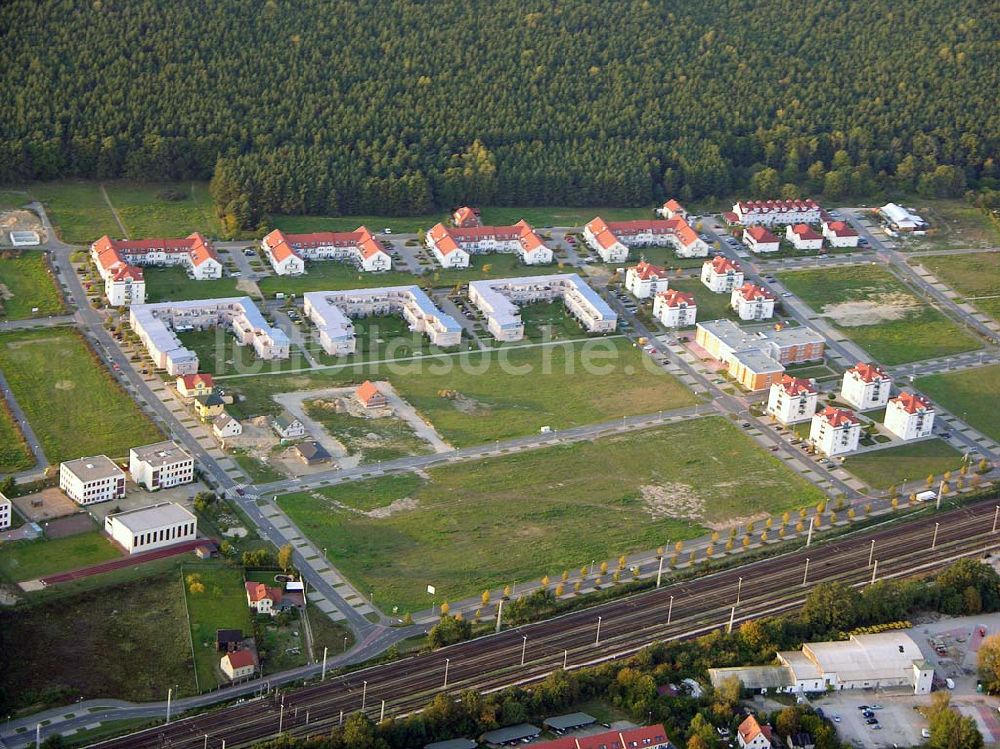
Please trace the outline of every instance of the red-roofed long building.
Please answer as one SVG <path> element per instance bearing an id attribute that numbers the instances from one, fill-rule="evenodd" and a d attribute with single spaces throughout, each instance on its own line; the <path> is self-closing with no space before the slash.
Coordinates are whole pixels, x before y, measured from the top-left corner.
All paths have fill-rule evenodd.
<path id="1" fill-rule="evenodd" d="M 709 260 L 706 260 L 702 267 L 701 278 L 702 283 L 712 291 L 716 293 L 731 293 L 733 289 L 741 286 L 744 282 L 744 274 L 739 263 L 722 255 L 718 255 Z"/>
<path id="2" fill-rule="evenodd" d="M 608 222 L 597 216 L 584 227 L 583 236 L 588 245 L 598 253 L 604 262 L 623 262 L 628 259 L 629 249 L 651 246 L 672 246 L 680 258 L 703 257 L 708 255 L 709 248 L 682 216 L 677 216 L 668 220 L 643 220 Z"/>
<path id="3" fill-rule="evenodd" d="M 892 381 L 888 373 L 876 364 L 859 363 L 845 372 L 842 385 L 841 395 L 843 399 L 861 411 L 885 407 L 890 397 Z"/>
<path id="4" fill-rule="evenodd" d="M 731 291 L 730 306 L 739 316 L 743 320 L 763 320 L 771 318 L 774 312 L 775 298 L 771 292 L 764 288 L 748 281 L 741 286 Z"/>
<path id="5" fill-rule="evenodd" d="M 816 450 L 830 456 L 852 452 L 858 448 L 862 428 L 860 420 L 853 411 L 831 407 L 827 407 L 812 416 L 809 439 Z"/>
<path id="6" fill-rule="evenodd" d="M 637 299 L 644 299 L 668 289 L 668 278 L 665 269 L 642 260 L 637 265 L 627 268 L 625 286 Z"/>
<path id="7" fill-rule="evenodd" d="M 427 232 L 425 242 L 443 268 L 467 268 L 472 254 L 501 253 L 516 254 L 525 265 L 544 265 L 552 262 L 553 254 L 532 227 L 526 221 L 522 220 L 515 224 L 504 226 L 483 226 L 449 227 L 439 222 Z"/>
<path id="8" fill-rule="evenodd" d="M 771 385 L 766 411 L 781 423 L 786 425 L 810 420 L 816 411 L 818 400 L 818 391 L 812 381 L 795 377 L 787 374 L 783 374 L 780 381 Z"/>
<path id="9" fill-rule="evenodd" d="M 654 316 L 664 325 L 671 328 L 695 325 L 697 308 L 693 295 L 673 289 L 657 294 L 654 301 L 653 312 Z"/>
<path id="10" fill-rule="evenodd" d="M 820 224 L 822 209 L 813 199 L 793 200 L 762 200 L 740 201 L 733 205 L 733 212 L 738 222 L 744 225 L 762 225 L 766 226 L 785 225 L 801 223 L 810 224 Z"/>
<path id="11" fill-rule="evenodd" d="M 330 260 L 344 261 L 354 264 L 360 271 L 371 272 L 389 270 L 392 265 L 391 257 L 371 231 L 363 226 L 352 232 L 321 232 L 305 234 L 288 234 L 276 229 L 263 238 L 261 245 L 277 275 L 299 275 L 305 273 L 305 261 Z"/>
<path id="12" fill-rule="evenodd" d="M 884 424 L 887 429 L 905 441 L 932 436 L 935 411 L 928 399 L 918 394 L 908 391 L 903 391 L 897 397 L 890 399 L 887 405 Z"/>
<path id="13" fill-rule="evenodd" d="M 612 730 L 590 735 L 566 736 L 547 742 L 532 744 L 533 749 L 675 749 L 670 741 L 662 724 L 628 729 Z"/>
<path id="14" fill-rule="evenodd" d="M 113 240 L 106 234 L 91 245 L 91 255 L 105 284 L 105 294 L 113 307 L 145 303 L 145 280 L 141 266 L 166 266 L 183 265 L 197 281 L 222 278 L 222 264 L 211 242 L 196 232 L 182 239 Z"/>

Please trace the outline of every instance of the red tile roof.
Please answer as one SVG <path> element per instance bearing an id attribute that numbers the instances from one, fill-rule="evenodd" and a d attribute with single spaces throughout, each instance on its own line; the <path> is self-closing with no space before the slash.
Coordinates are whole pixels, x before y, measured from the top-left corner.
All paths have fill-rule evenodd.
<path id="1" fill-rule="evenodd" d="M 791 231 L 801 240 L 821 240 L 822 236 L 816 232 L 808 225 L 803 223 L 799 223 L 791 227 Z"/>
<path id="2" fill-rule="evenodd" d="M 356 395 L 361 402 L 365 404 L 371 401 L 371 399 L 382 395 L 374 383 L 370 381 L 366 380 L 362 385 L 357 388 Z"/>
<path id="3" fill-rule="evenodd" d="M 630 269 L 635 271 L 636 275 L 642 280 L 646 280 L 664 278 L 665 274 L 664 268 L 652 264 L 645 261 L 640 261 L 637 265 Z"/>
<path id="4" fill-rule="evenodd" d="M 856 366 L 847 371 L 855 374 L 864 382 L 873 382 L 877 380 L 887 381 L 891 378 L 881 367 L 876 364 L 858 363 Z"/>
<path id="5" fill-rule="evenodd" d="M 734 261 L 723 255 L 717 255 L 710 260 L 705 262 L 711 265 L 713 270 L 717 274 L 724 274 L 730 272 L 741 272 L 741 267 L 738 262 Z"/>
<path id="6" fill-rule="evenodd" d="M 852 425 L 861 423 L 858 417 L 851 411 L 828 406 L 819 415 L 832 426 L 837 427 L 848 424 Z"/>
<path id="7" fill-rule="evenodd" d="M 684 305 L 691 307 L 695 306 L 695 300 L 692 294 L 679 291 L 675 289 L 669 289 L 658 294 L 658 297 L 662 298 L 667 306 L 672 308 Z"/>
<path id="8" fill-rule="evenodd" d="M 772 213 L 776 212 L 780 213 L 819 209 L 820 205 L 811 199 L 793 199 L 789 200 L 764 200 L 739 201 L 737 205 L 742 213 L 754 212 L 755 213 Z"/>
<path id="9" fill-rule="evenodd" d="M 619 730 L 612 730 L 587 736 L 563 737 L 551 741 L 533 744 L 534 749 L 646 749 L 650 747 L 665 746 L 669 741 L 662 723 L 650 726 Z"/>
<path id="10" fill-rule="evenodd" d="M 203 373 L 182 375 L 180 379 L 182 380 L 185 389 L 193 389 L 202 386 L 209 388 L 214 388 L 214 381 L 212 375 Z"/>
<path id="11" fill-rule="evenodd" d="M 162 252 L 170 254 L 187 254 L 195 267 L 211 260 L 222 264 L 211 242 L 197 231 L 182 239 L 167 238 L 136 240 L 112 240 L 107 234 L 93 243 L 92 248 L 96 254 L 99 266 L 106 270 L 112 269 L 118 264 L 129 265 L 143 256 L 153 252 Z M 117 269 L 114 273 L 121 273 L 123 269 Z M 137 269 L 140 279 L 142 271 Z"/>
<path id="12" fill-rule="evenodd" d="M 462 206 L 453 212 L 452 217 L 453 224 L 457 227 L 468 227 L 479 226 L 481 223 L 479 210 L 468 206 Z"/>
<path id="13" fill-rule="evenodd" d="M 282 592 L 280 588 L 268 586 L 262 583 L 247 581 L 245 586 L 249 600 L 253 603 L 261 601 L 265 599 L 270 599 L 275 604 L 281 601 Z"/>
<path id="14" fill-rule="evenodd" d="M 780 239 L 763 226 L 752 226 L 745 229 L 745 234 L 749 235 L 754 241 L 756 243 L 763 243 L 768 244 L 777 243 Z"/>
<path id="15" fill-rule="evenodd" d="M 855 237 L 859 234 L 845 222 L 841 221 L 826 221 L 825 226 L 830 232 L 839 237 Z"/>
<path id="16" fill-rule="evenodd" d="M 606 249 L 610 247 L 617 241 L 621 241 L 621 237 L 626 237 L 644 233 L 649 233 L 674 236 L 686 247 L 691 245 L 698 241 L 698 236 L 683 217 L 678 216 L 667 220 L 639 220 L 612 222 L 607 222 L 600 217 L 596 217 L 586 225 L 600 245 Z"/>
<path id="17" fill-rule="evenodd" d="M 252 650 L 236 650 L 223 657 L 229 659 L 230 667 L 234 670 L 241 668 L 257 666 L 257 660 Z"/>
<path id="18" fill-rule="evenodd" d="M 364 259 L 380 253 L 386 254 L 381 244 L 365 226 L 361 226 L 353 232 L 319 232 L 303 234 L 285 234 L 278 228 L 264 237 L 264 242 L 275 262 L 281 262 L 290 256 L 300 257 L 300 250 L 322 247 L 332 247 L 357 248 Z"/>
<path id="19" fill-rule="evenodd" d="M 738 732 L 743 743 L 749 744 L 759 736 L 763 735 L 770 743 L 771 739 L 771 729 L 769 725 L 761 726 L 755 715 L 750 715 L 738 726 Z"/>
<path id="20" fill-rule="evenodd" d="M 683 207 L 677 200 L 673 199 L 669 199 L 664 203 L 663 208 L 671 212 L 676 213 L 684 213 L 685 211 Z"/>
<path id="21" fill-rule="evenodd" d="M 890 400 L 890 403 L 898 403 L 907 413 L 914 414 L 922 410 L 927 411 L 933 409 L 928 399 L 918 394 L 907 391 L 902 391 L 900 395 Z"/>
<path id="22" fill-rule="evenodd" d="M 817 391 L 815 387 L 811 381 L 786 374 L 783 374 L 780 382 L 780 386 L 787 394 L 792 396 L 806 394 L 816 393 Z"/>
<path id="23" fill-rule="evenodd" d="M 498 241 L 518 241 L 526 253 L 545 248 L 544 243 L 532 227 L 523 219 L 515 224 L 502 226 L 464 226 L 448 227 L 440 222 L 429 230 L 428 235 L 443 256 L 463 248 L 463 244 L 476 242 L 486 239 L 494 239 Z"/>
<path id="24" fill-rule="evenodd" d="M 751 282 L 747 282 L 736 290 L 746 301 L 757 301 L 762 299 L 771 300 L 775 298 L 773 294 L 766 289 Z"/>

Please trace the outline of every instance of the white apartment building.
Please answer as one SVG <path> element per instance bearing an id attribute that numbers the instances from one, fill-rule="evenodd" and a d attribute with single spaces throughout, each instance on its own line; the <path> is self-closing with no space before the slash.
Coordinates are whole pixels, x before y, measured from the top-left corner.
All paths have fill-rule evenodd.
<path id="1" fill-rule="evenodd" d="M 743 232 L 742 239 L 743 243 L 753 252 L 759 254 L 763 253 L 778 252 L 780 245 L 779 238 L 764 227 L 759 225 L 745 228 Z"/>
<path id="2" fill-rule="evenodd" d="M 773 316 L 775 303 L 775 296 L 766 289 L 750 282 L 732 290 L 730 300 L 730 306 L 742 320 L 762 320 L 769 319 Z"/>
<path id="3" fill-rule="evenodd" d="M 12 524 L 12 502 L 0 491 L 0 530 L 4 530 L 10 528 Z"/>
<path id="4" fill-rule="evenodd" d="M 194 478 L 194 459 L 185 449 L 170 440 L 130 449 L 129 458 L 129 472 L 133 481 L 151 491 L 167 488 L 192 482 Z"/>
<path id="5" fill-rule="evenodd" d="M 822 211 L 818 203 L 811 199 L 799 200 L 766 200 L 739 201 L 732 207 L 736 222 L 745 225 L 753 224 L 767 226 L 794 224 L 798 223 L 813 224 L 819 224 L 821 219 Z"/>
<path id="6" fill-rule="evenodd" d="M 801 251 L 822 249 L 823 240 L 823 236 L 814 230 L 808 224 L 802 223 L 786 226 L 785 238 L 797 249 Z"/>
<path id="7" fill-rule="evenodd" d="M 160 504 L 119 513 L 111 514 L 105 518 L 105 532 L 131 555 L 155 550 L 197 539 L 197 521 L 195 516 L 185 508 L 177 504 L 166 502 Z"/>
<path id="8" fill-rule="evenodd" d="M 857 247 L 859 244 L 859 235 L 850 225 L 843 221 L 824 221 L 822 224 L 822 231 L 823 235 L 833 248 Z"/>
<path id="9" fill-rule="evenodd" d="M 891 378 L 882 368 L 875 364 L 859 363 L 854 367 L 849 369 L 845 372 L 842 384 L 841 397 L 860 411 L 864 411 L 883 407 L 888 403 L 891 393 Z"/>
<path id="10" fill-rule="evenodd" d="M 356 334 L 351 318 L 393 315 L 401 316 L 409 325 L 409 330 L 427 335 L 432 344 L 443 347 L 460 345 L 462 329 L 458 322 L 438 308 L 426 293 L 416 285 L 337 291 L 318 291 L 304 293 L 304 315 L 317 326 L 320 342 L 325 352 L 332 355 L 348 355 L 356 352 Z"/>
<path id="11" fill-rule="evenodd" d="M 669 290 L 657 294 L 654 300 L 653 313 L 655 318 L 659 320 L 664 326 L 671 328 L 690 326 L 696 323 L 697 306 L 693 295 L 676 290 Z"/>
<path id="12" fill-rule="evenodd" d="M 670 246 L 680 258 L 707 257 L 709 250 L 708 244 L 701 240 L 683 217 L 677 216 L 668 220 L 643 220 L 608 222 L 597 216 L 584 227 L 583 236 L 587 244 L 598 253 L 604 262 L 623 262 L 627 260 L 630 249 L 652 246 Z"/>
<path id="13" fill-rule="evenodd" d="M 703 264 L 701 274 L 701 280 L 703 284 L 715 293 L 731 293 L 733 289 L 743 285 L 744 281 L 744 274 L 738 262 L 732 260 L 722 255 L 717 255 Z"/>
<path id="14" fill-rule="evenodd" d="M 527 221 L 522 220 L 512 226 L 481 226 L 477 225 L 449 227 L 439 222 L 427 232 L 425 239 L 426 244 L 443 268 L 461 268 L 468 267 L 471 255 L 493 253 L 517 254 L 520 260 L 527 265 L 544 265 L 552 262 L 554 255 Z"/>
<path id="15" fill-rule="evenodd" d="M 666 272 L 663 268 L 641 260 L 636 266 L 629 267 L 626 272 L 626 279 L 625 283 L 626 289 L 639 299 L 645 299 L 668 289 L 668 280 Z"/>
<path id="16" fill-rule="evenodd" d="M 223 266 L 211 242 L 196 232 L 182 239 L 113 240 L 106 234 L 91 245 L 91 255 L 105 284 L 105 293 L 111 305 L 143 304 L 145 300 L 145 283 L 141 269 L 135 266 L 184 266 L 190 275 L 197 280 L 218 279 L 222 277 Z"/>
<path id="17" fill-rule="evenodd" d="M 831 457 L 837 455 L 852 452 L 858 448 L 862 428 L 860 420 L 853 412 L 833 407 L 826 407 L 820 412 L 813 415 L 810 429 L 809 440 L 817 451 Z"/>
<path id="18" fill-rule="evenodd" d="M 934 409 L 929 400 L 918 394 L 903 390 L 897 397 L 888 400 L 884 422 L 885 427 L 894 434 L 904 440 L 910 440 L 932 436 L 935 413 Z"/>
<path id="19" fill-rule="evenodd" d="M 654 212 L 659 216 L 667 220 L 677 218 L 688 219 L 688 213 L 680 203 L 674 199 L 669 199 L 659 208 Z"/>
<path id="20" fill-rule="evenodd" d="M 817 409 L 818 397 L 818 391 L 812 381 L 795 377 L 787 374 L 783 374 L 780 381 L 771 385 L 766 410 L 780 423 L 785 425 L 807 421 L 811 420 Z"/>
<path id="21" fill-rule="evenodd" d="M 285 233 L 276 229 L 262 239 L 261 246 L 277 275 L 299 275 L 305 272 L 305 261 L 331 260 L 347 262 L 353 265 L 360 271 L 373 272 L 389 270 L 392 266 L 392 259 L 372 232 L 363 225 L 352 232 L 322 232 L 302 234 Z"/>
<path id="22" fill-rule="evenodd" d="M 524 328 L 518 305 L 561 298 L 568 311 L 588 333 L 604 333 L 613 332 L 617 325 L 617 315 L 597 293 L 576 274 L 555 275 L 476 281 L 469 283 L 469 299 L 486 316 L 488 330 L 499 341 L 515 341 L 523 338 Z"/>
<path id="23" fill-rule="evenodd" d="M 196 354 L 182 345 L 176 333 L 218 327 L 228 327 L 240 345 L 252 346 L 257 357 L 264 360 L 285 359 L 289 357 L 290 341 L 283 331 L 268 324 L 249 296 L 228 298 L 184 301 L 132 306 L 130 310 L 131 326 L 146 348 L 155 365 L 173 375 L 195 374 L 198 370 L 198 359 Z"/>
<path id="24" fill-rule="evenodd" d="M 88 505 L 123 498 L 125 494 L 126 474 L 108 456 L 101 455 L 90 457 L 85 457 L 60 463 L 60 489 L 69 497 L 81 505 Z"/>

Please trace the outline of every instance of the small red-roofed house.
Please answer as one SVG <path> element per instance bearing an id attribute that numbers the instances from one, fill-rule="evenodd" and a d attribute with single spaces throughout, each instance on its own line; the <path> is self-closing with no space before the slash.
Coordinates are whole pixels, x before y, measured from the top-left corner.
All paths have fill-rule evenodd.
<path id="1" fill-rule="evenodd" d="M 693 295 L 674 289 L 670 289 L 657 294 L 654 301 L 653 314 L 664 326 L 671 328 L 684 327 L 694 325 L 696 321 L 697 306 Z"/>
<path id="2" fill-rule="evenodd" d="M 883 407 L 888 403 L 891 393 L 892 382 L 888 373 L 876 364 L 860 363 L 845 372 L 842 384 L 841 397 L 850 404 L 859 410 L 864 411 Z"/>
<path id="3" fill-rule="evenodd" d="M 220 668 L 231 682 L 235 682 L 254 677 L 257 667 L 257 655 L 252 649 L 241 649 L 224 654 L 220 660 Z"/>
<path id="4" fill-rule="evenodd" d="M 370 381 L 366 380 L 362 385 L 358 387 L 355 393 L 356 397 L 361 405 L 367 409 L 383 407 L 387 404 L 387 398 L 378 388 L 375 384 Z"/>
<path id="5" fill-rule="evenodd" d="M 910 440 L 932 436 L 935 413 L 933 406 L 928 399 L 918 394 L 908 391 L 903 391 L 896 397 L 889 400 L 886 409 L 884 424 L 889 431 L 904 440 Z"/>
<path id="6" fill-rule="evenodd" d="M 751 251 L 759 254 L 763 253 L 776 252 L 779 250 L 779 238 L 763 226 L 751 226 L 744 229 L 742 237 L 743 242 Z"/>
<path id="7" fill-rule="evenodd" d="M 742 320 L 763 320 L 771 318 L 774 312 L 775 298 L 771 292 L 764 288 L 751 282 L 747 282 L 731 291 L 730 306 Z"/>
<path id="8" fill-rule="evenodd" d="M 278 612 L 282 597 L 282 592 L 280 588 L 269 586 L 263 583 L 247 581 L 245 586 L 248 604 L 256 613 L 273 616 Z"/>
<path id="9" fill-rule="evenodd" d="M 761 725 L 756 716 L 751 714 L 741 723 L 737 730 L 737 735 L 739 746 L 743 749 L 771 749 L 773 738 L 771 727 L 767 724 Z"/>
<path id="10" fill-rule="evenodd" d="M 718 255 L 703 263 L 701 274 L 701 280 L 703 284 L 715 293 L 729 293 L 744 283 L 744 274 L 739 263 L 722 255 Z"/>
<path id="11" fill-rule="evenodd" d="M 644 299 L 668 289 L 668 278 L 665 269 L 642 260 L 635 266 L 629 267 L 626 272 L 626 289 L 639 299 Z"/>
<path id="12" fill-rule="evenodd" d="M 798 250 L 802 251 L 822 249 L 823 240 L 823 236 L 810 227 L 808 224 L 798 223 L 799 224 L 789 225 L 786 229 L 785 238 Z"/>
<path id="13" fill-rule="evenodd" d="M 843 221 L 823 221 L 822 228 L 823 235 L 833 248 L 857 247 L 859 243 L 859 235 L 850 225 Z"/>
<path id="14" fill-rule="evenodd" d="M 812 417 L 809 440 L 816 450 L 828 456 L 832 456 L 852 452 L 858 448 L 862 429 L 860 419 L 851 411 L 828 406 Z"/>
<path id="15" fill-rule="evenodd" d="M 482 225 L 479 209 L 468 206 L 462 206 L 453 212 L 451 218 L 453 226 L 460 228 L 468 228 L 477 227 Z"/>
<path id="16" fill-rule="evenodd" d="M 661 207 L 656 210 L 656 214 L 665 219 L 682 218 L 686 220 L 689 216 L 686 210 L 676 199 L 668 199 Z"/>
<path id="17" fill-rule="evenodd" d="M 179 376 L 176 381 L 176 386 L 179 394 L 185 397 L 192 397 L 211 394 L 214 388 L 214 381 L 212 375 L 205 373 L 197 373 Z"/>
<path id="18" fill-rule="evenodd" d="M 779 422 L 785 425 L 807 421 L 811 420 L 817 409 L 818 397 L 818 392 L 813 381 L 799 378 L 787 374 L 783 374 L 780 381 L 771 385 L 767 406 L 767 412 L 773 416 Z"/>

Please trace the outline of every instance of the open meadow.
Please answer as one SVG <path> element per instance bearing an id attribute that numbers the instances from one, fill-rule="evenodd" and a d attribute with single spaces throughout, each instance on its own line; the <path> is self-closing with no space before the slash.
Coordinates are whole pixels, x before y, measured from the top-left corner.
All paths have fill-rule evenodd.
<path id="1" fill-rule="evenodd" d="M 187 609 L 190 620 L 190 628 L 199 688 L 204 691 L 223 683 L 224 678 L 219 669 L 219 655 L 216 648 L 216 629 L 240 629 L 247 635 L 252 634 L 250 610 L 247 603 L 242 569 L 214 564 L 191 564 L 182 566 L 182 583 L 187 602 Z"/>
<path id="2" fill-rule="evenodd" d="M 905 200 L 903 204 L 915 208 L 917 213 L 930 223 L 931 229 L 926 236 L 904 236 L 899 242 L 900 249 L 914 251 L 994 248 L 1000 246 L 1000 231 L 993 225 L 979 208 L 963 200 L 957 199 L 929 199 L 921 197 L 912 197 Z"/>
<path id="3" fill-rule="evenodd" d="M 60 239 L 71 244 L 88 245 L 106 234 L 114 238 L 121 238 L 121 231 L 110 208 L 101 194 L 98 183 L 70 180 L 32 183 L 27 189 L 33 197 L 43 203 L 47 214 Z"/>
<path id="4" fill-rule="evenodd" d="M 894 485 L 899 485 L 908 480 L 922 479 L 929 475 L 938 475 L 948 471 L 957 471 L 962 465 L 962 454 L 942 439 L 936 438 L 876 451 L 863 453 L 848 457 L 842 466 L 873 488 L 886 489 Z"/>
<path id="5" fill-rule="evenodd" d="M 0 403 L 0 474 L 14 473 L 31 467 L 34 463 L 34 459 L 24 439 L 13 418 L 5 401 Z"/>
<path id="6" fill-rule="evenodd" d="M 948 285 L 968 302 L 984 313 L 1000 321 L 1000 251 L 987 253 L 978 253 L 963 255 L 945 255 L 921 257 L 916 260 L 940 280 Z"/>
<path id="7" fill-rule="evenodd" d="M 43 253 L 39 251 L 9 251 L 0 255 L 0 320 L 16 320 L 62 314 L 67 311 L 60 292 Z"/>
<path id="8" fill-rule="evenodd" d="M 675 378 L 645 359 L 646 355 L 620 337 L 537 346 L 470 352 L 452 356 L 419 358 L 412 361 L 387 364 L 361 364 L 284 376 L 270 375 L 220 380 L 227 391 L 243 398 L 232 410 L 242 418 L 281 411 L 270 394 L 345 385 L 372 379 L 389 379 L 398 393 L 421 413 L 450 444 L 460 447 L 535 433 L 543 426 L 559 429 L 695 404 L 695 396 Z"/>
<path id="9" fill-rule="evenodd" d="M 996 404 L 1000 402 L 1000 365 L 974 368 L 962 371 L 918 377 L 914 383 L 915 387 L 974 428 L 994 439 L 1000 441 L 1000 421 L 996 417 Z"/>
<path id="10" fill-rule="evenodd" d="M 853 266 L 818 270 L 785 272 L 780 274 L 781 281 L 815 311 L 829 319 L 841 332 L 863 348 L 875 359 L 884 364 L 891 365 L 945 356 L 980 348 L 979 342 L 938 311 L 919 299 L 902 283 L 884 269 L 872 266 Z"/>
<path id="11" fill-rule="evenodd" d="M 212 280 L 196 280 L 189 278 L 184 268 L 176 267 L 155 268 L 151 267 L 144 269 L 144 278 L 146 286 L 146 303 L 157 302 L 246 296 L 246 293 L 237 289 L 237 279 L 230 277 Z"/>
<path id="12" fill-rule="evenodd" d="M 384 609 L 397 605 L 404 611 L 429 606 L 425 585 L 436 585 L 439 601 L 474 595 L 489 587 L 548 576 L 556 580 L 563 570 L 701 535 L 706 528 L 753 516 L 814 505 L 823 495 L 725 420 L 713 416 L 657 429 L 470 463 L 431 469 L 427 481 L 415 475 L 400 475 L 279 497 L 279 504 L 301 528 L 361 590 L 374 590 L 376 603 Z"/>
<path id="13" fill-rule="evenodd" d="M 113 457 L 126 455 L 130 447 L 153 442 L 161 438 L 159 432 L 95 356 L 78 331 L 71 329 L 51 329 L 0 334 L 0 365 L 14 394 L 38 437 L 47 458 L 54 463 L 84 455 L 105 454 Z"/>
<path id="14" fill-rule="evenodd" d="M 287 276 L 270 275 L 258 281 L 258 286 L 265 297 L 270 298 L 279 292 L 288 295 L 299 295 L 311 291 L 325 291 L 416 284 L 420 277 L 397 271 L 388 271 L 376 273 L 360 272 L 348 263 L 332 260 L 308 262 L 305 275 Z"/>
<path id="15" fill-rule="evenodd" d="M 222 227 L 217 216 L 207 183 L 192 182 L 174 183 L 140 183 L 124 181 L 105 182 L 106 192 L 132 239 L 155 237 L 184 237 L 195 231 L 200 232 L 211 238 L 220 236 Z"/>
<path id="16" fill-rule="evenodd" d="M 20 582 L 96 564 L 121 557 L 119 549 L 105 535 L 95 528 L 93 531 L 53 539 L 41 538 L 34 540 L 24 540 L 0 544 L 0 577 L 9 582 Z"/>

